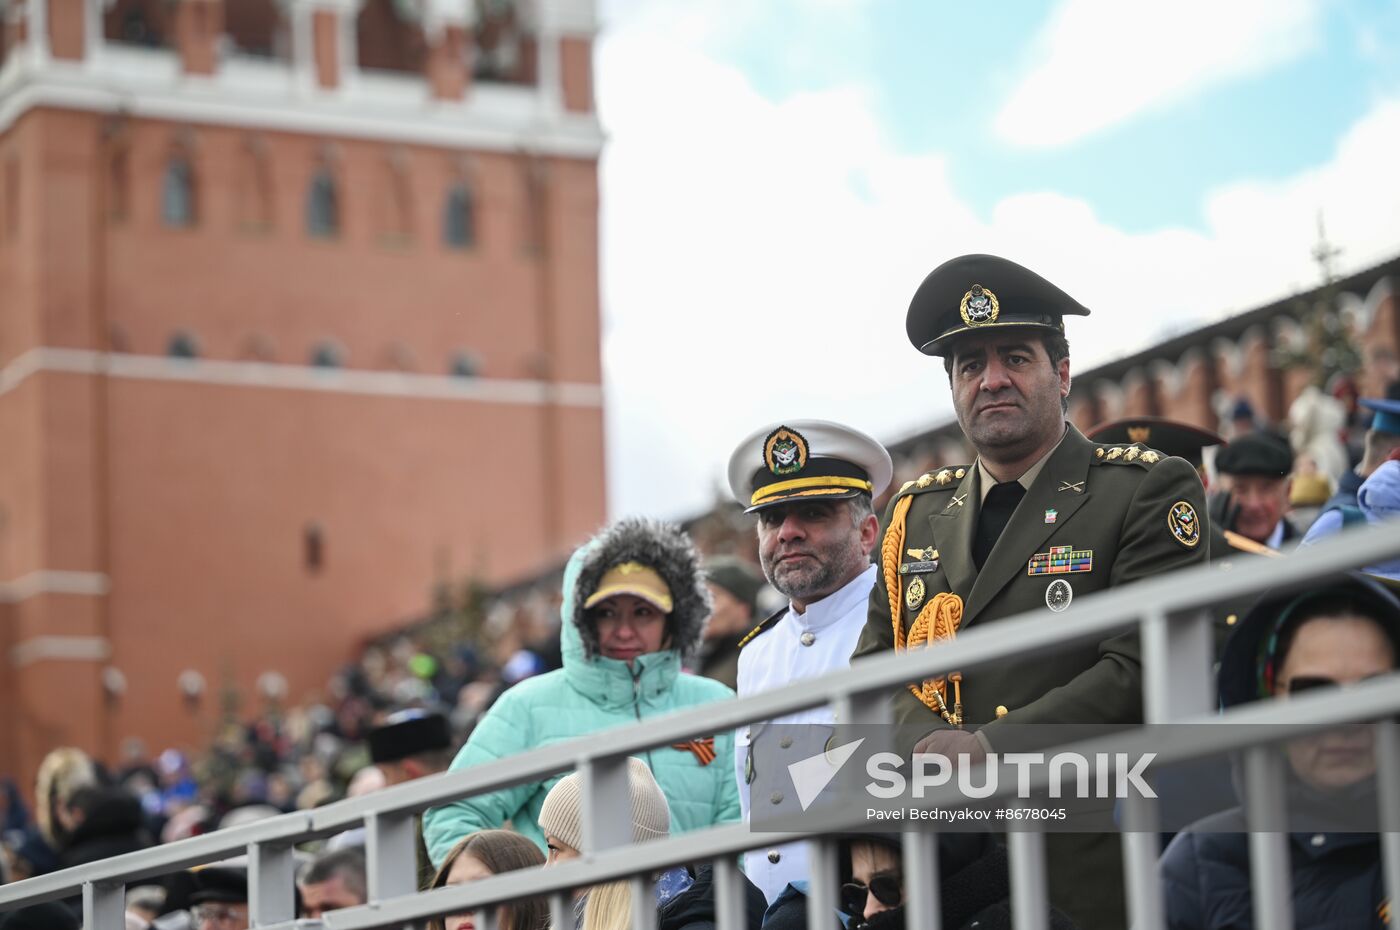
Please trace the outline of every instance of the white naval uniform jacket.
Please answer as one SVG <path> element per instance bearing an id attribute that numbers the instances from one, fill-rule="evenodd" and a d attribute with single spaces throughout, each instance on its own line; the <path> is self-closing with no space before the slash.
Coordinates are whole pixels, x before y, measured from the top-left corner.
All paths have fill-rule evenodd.
<path id="1" fill-rule="evenodd" d="M 866 622 L 869 597 L 877 576 L 874 564 L 846 585 L 799 613 L 791 606 L 777 623 L 744 646 L 739 656 L 737 690 L 740 697 L 788 686 L 797 681 L 847 667 Z M 746 852 L 744 866 L 746 874 L 771 904 L 789 882 L 809 879 L 805 843 L 792 843 L 768 850 Z M 744 819 L 747 824 L 751 813 L 750 787 L 746 775 L 751 739 L 763 740 L 763 723 L 739 729 L 735 743 L 736 774 Z M 821 707 L 773 719 L 774 724 L 834 724 L 833 713 L 828 707 Z"/>

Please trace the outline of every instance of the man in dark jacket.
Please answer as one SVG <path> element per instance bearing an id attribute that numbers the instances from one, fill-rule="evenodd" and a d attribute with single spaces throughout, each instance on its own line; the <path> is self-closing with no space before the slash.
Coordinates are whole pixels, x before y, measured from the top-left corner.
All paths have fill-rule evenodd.
<path id="1" fill-rule="evenodd" d="M 1380 865 L 1379 837 L 1373 832 L 1376 800 L 1373 729 L 1346 725 L 1286 745 L 1289 822 L 1292 901 L 1295 927 L 1379 928 L 1388 925 L 1388 907 Z M 1228 641 L 1218 676 L 1221 703 L 1227 707 L 1259 699 L 1285 699 L 1313 688 L 1350 684 L 1395 670 L 1400 652 L 1400 600 L 1368 576 L 1348 575 L 1299 594 L 1293 592 L 1264 598 L 1248 615 Z M 1256 829 L 1238 807 L 1195 822 L 1173 840 L 1161 861 L 1169 930 L 1248 930 L 1253 927 L 1248 829 Z"/>

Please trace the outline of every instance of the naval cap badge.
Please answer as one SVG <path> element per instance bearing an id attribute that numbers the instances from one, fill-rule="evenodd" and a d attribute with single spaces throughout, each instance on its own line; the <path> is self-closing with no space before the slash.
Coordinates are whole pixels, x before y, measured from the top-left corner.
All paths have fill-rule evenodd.
<path id="1" fill-rule="evenodd" d="M 774 475 L 788 475 L 801 471 L 807 463 L 809 452 L 808 442 L 798 431 L 780 425 L 766 439 L 763 446 L 764 464 Z"/>

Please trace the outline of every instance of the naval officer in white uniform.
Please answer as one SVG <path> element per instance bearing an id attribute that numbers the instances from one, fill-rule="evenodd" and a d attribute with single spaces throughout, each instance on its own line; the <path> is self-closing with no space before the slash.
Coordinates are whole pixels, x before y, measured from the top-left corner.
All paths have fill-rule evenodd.
<path id="1" fill-rule="evenodd" d="M 761 428 L 744 440 L 731 456 L 727 473 L 732 492 L 749 513 L 757 514 L 760 557 L 767 580 L 790 600 L 788 606 L 759 624 L 740 644 L 737 691 L 740 697 L 779 688 L 847 666 L 866 621 L 869 596 L 877 577 L 870 557 L 880 535 L 871 502 L 889 486 L 893 469 L 889 453 L 870 436 L 839 424 L 818 420 L 794 420 Z M 771 904 L 788 883 L 809 878 L 805 845 L 798 843 L 746 853 L 745 871 Z M 750 787 L 754 774 L 750 745 L 762 745 L 766 723 L 741 728 L 736 739 L 736 772 L 745 822 L 751 815 Z M 774 719 L 771 724 L 834 724 L 832 710 L 819 708 Z M 764 758 L 772 758 L 771 747 L 764 745 Z"/>

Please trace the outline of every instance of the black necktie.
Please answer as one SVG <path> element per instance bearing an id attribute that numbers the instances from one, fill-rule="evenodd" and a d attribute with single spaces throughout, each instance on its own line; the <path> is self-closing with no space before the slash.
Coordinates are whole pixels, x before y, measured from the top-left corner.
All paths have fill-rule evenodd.
<path id="1" fill-rule="evenodd" d="M 973 545 L 973 556 L 976 567 L 980 570 L 1025 493 L 1025 488 L 1017 481 L 998 483 L 989 490 L 981 508 Z"/>

